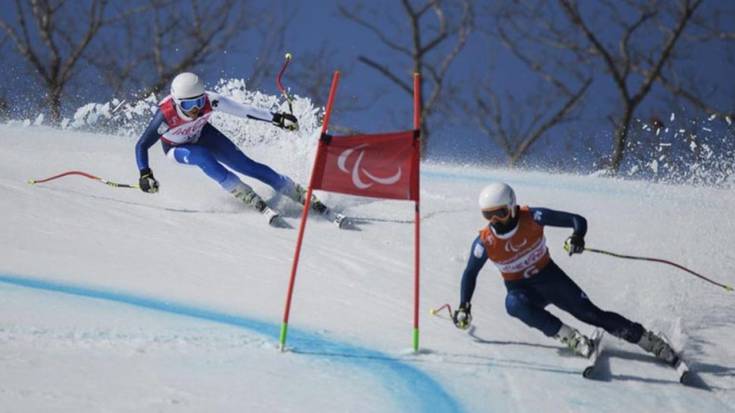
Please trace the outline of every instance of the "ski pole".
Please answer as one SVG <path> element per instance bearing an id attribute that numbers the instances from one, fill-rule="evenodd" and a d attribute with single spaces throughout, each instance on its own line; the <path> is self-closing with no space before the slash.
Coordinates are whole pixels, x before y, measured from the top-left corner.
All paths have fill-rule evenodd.
<path id="1" fill-rule="evenodd" d="M 733 287 L 725 284 L 719 283 L 689 269 L 679 264 L 667 260 L 655 258 L 635 256 L 625 255 L 592 248 L 584 248 L 585 251 L 602 254 L 618 258 L 624 259 L 639 260 L 655 262 L 666 264 L 673 266 L 689 273 L 705 281 L 731 292 L 733 291 Z"/>
<path id="2" fill-rule="evenodd" d="M 292 54 L 287 52 L 284 57 L 284 62 L 276 78 L 276 85 L 279 90 L 283 95 L 287 102 L 290 114 L 293 115 L 292 100 L 291 96 L 287 92 L 282 83 L 282 78 L 288 66 L 292 59 Z"/>
<path id="3" fill-rule="evenodd" d="M 135 184 L 130 184 L 118 183 L 106 180 L 96 176 L 80 171 L 68 171 L 47 178 L 41 179 L 36 180 L 32 179 L 27 182 L 30 184 L 35 184 L 42 183 L 57 179 L 66 176 L 73 175 L 77 175 L 85 177 L 94 180 L 98 181 L 112 187 L 121 188 L 139 188 L 139 186 Z"/>
<path id="4" fill-rule="evenodd" d="M 445 304 L 437 308 L 433 309 L 430 310 L 430 313 L 435 316 L 438 316 L 438 313 L 442 310 L 446 308 L 449 313 L 450 320 L 452 317 L 452 310 L 450 305 L 449 304 Z"/>

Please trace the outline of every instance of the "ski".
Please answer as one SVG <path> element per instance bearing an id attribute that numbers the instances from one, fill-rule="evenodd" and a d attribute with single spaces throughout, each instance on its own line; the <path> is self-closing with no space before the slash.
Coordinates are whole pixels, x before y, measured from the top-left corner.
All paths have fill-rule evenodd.
<path id="1" fill-rule="evenodd" d="M 334 213 L 331 220 L 338 228 L 342 229 L 346 229 L 353 226 L 353 225 L 350 219 L 344 215 L 339 213 Z"/>
<path id="2" fill-rule="evenodd" d="M 311 204 L 311 209 L 315 211 L 325 219 L 335 224 L 339 229 L 345 229 L 352 228 L 353 224 L 349 218 L 342 214 L 334 211 L 330 208 L 325 205 L 320 201 L 313 196 L 313 200 Z"/>
<path id="3" fill-rule="evenodd" d="M 268 222 L 269 225 L 276 228 L 284 228 L 288 229 L 293 228 L 289 223 L 282 218 L 278 212 L 268 207 L 264 207 L 266 208 L 261 212 L 264 217 Z"/>
<path id="4" fill-rule="evenodd" d="M 590 337 L 590 341 L 592 346 L 592 351 L 582 372 L 582 377 L 591 379 L 595 369 L 600 355 L 602 351 L 602 339 L 604 335 L 605 331 L 600 328 L 596 328 Z"/>
<path id="5" fill-rule="evenodd" d="M 677 359 L 671 364 L 668 365 L 676 371 L 678 381 L 682 384 L 686 384 L 687 378 L 689 374 L 689 368 L 687 363 L 682 356 L 680 351 L 676 350 L 669 339 L 665 334 L 659 333 L 660 337 L 668 344 L 675 353 Z"/>
<path id="6" fill-rule="evenodd" d="M 286 220 L 279 216 L 277 216 L 269 221 L 269 225 L 275 228 L 288 229 L 293 229 L 293 226 L 289 224 Z"/>
<path id="7" fill-rule="evenodd" d="M 673 367 L 677 373 L 679 383 L 686 385 L 689 374 L 689 369 L 688 365 L 685 360 L 678 355 L 678 359 Z"/>
<path id="8" fill-rule="evenodd" d="M 657 362 L 670 368 L 674 371 L 678 382 L 685 385 L 690 384 L 688 383 L 689 373 L 689 366 L 682 356 L 681 352 L 676 350 L 672 344 L 670 339 L 664 334 L 660 332 L 653 333 L 662 343 L 659 347 L 658 353 L 648 349 L 648 352 L 653 354 L 656 358 Z M 670 362 L 669 360 L 669 355 L 674 355 Z M 665 345 L 668 349 L 661 346 Z"/>
<path id="9" fill-rule="evenodd" d="M 353 227 L 352 221 L 346 216 L 340 213 L 335 212 L 328 208 L 324 208 L 326 209 L 321 213 L 324 218 L 335 224 L 338 228 L 343 229 L 348 229 Z"/>

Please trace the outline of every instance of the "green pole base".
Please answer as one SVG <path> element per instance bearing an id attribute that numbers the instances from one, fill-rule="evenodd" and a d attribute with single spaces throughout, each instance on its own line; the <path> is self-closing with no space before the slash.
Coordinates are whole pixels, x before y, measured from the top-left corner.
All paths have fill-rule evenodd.
<path id="1" fill-rule="evenodd" d="M 285 349 L 287 336 L 288 323 L 282 323 L 280 334 L 279 345 L 280 343 L 280 349 L 282 352 L 286 350 Z"/>
<path id="2" fill-rule="evenodd" d="M 419 330 L 418 328 L 414 328 L 413 331 L 413 348 L 414 352 L 418 352 L 419 350 Z"/>

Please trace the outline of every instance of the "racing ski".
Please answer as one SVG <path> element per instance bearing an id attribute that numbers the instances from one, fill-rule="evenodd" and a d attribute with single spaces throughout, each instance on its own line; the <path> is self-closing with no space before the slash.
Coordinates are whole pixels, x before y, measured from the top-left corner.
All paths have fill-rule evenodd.
<path id="1" fill-rule="evenodd" d="M 582 376 L 585 378 L 592 378 L 595 369 L 600 355 L 602 351 L 602 339 L 604 335 L 605 331 L 600 328 L 596 328 L 590 337 L 590 341 L 592 345 L 592 351 L 582 372 Z"/>

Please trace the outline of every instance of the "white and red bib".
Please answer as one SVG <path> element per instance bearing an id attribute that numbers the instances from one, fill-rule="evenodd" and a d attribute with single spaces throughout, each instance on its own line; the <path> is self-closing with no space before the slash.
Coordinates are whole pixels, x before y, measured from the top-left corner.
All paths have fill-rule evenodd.
<path id="1" fill-rule="evenodd" d="M 159 107 L 164 117 L 168 129 L 159 132 L 163 141 L 173 146 L 196 142 L 199 138 L 202 130 L 211 116 L 213 111 L 209 96 L 205 95 L 205 105 L 199 113 L 199 116 L 195 119 L 191 119 L 179 112 L 172 96 L 168 96 L 159 103 Z"/>
<path id="2" fill-rule="evenodd" d="M 508 234 L 497 235 L 487 226 L 480 231 L 480 239 L 486 250 L 488 258 L 496 265 L 504 279 L 508 281 L 513 281 L 531 277 L 536 274 L 550 262 L 550 257 L 546 243 L 543 227 L 534 221 L 528 207 L 519 208 L 519 219 L 516 228 Z"/>

